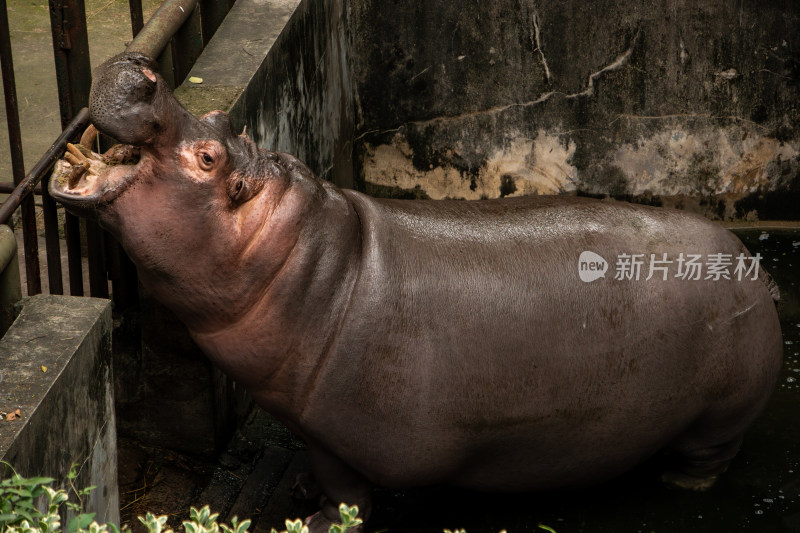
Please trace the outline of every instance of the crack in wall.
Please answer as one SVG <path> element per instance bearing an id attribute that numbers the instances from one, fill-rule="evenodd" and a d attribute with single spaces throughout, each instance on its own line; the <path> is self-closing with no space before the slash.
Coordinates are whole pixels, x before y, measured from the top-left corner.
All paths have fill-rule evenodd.
<path id="1" fill-rule="evenodd" d="M 535 50 L 539 53 L 545 73 L 545 77 L 548 84 L 551 80 L 551 75 L 547 61 L 542 49 L 538 14 L 534 11 L 532 19 L 534 31 L 534 36 L 533 43 L 535 46 Z"/>
<path id="2" fill-rule="evenodd" d="M 447 121 L 454 121 L 486 115 L 491 115 L 501 113 L 515 107 L 527 107 L 537 105 L 545 102 L 554 96 L 559 95 L 567 99 L 572 99 L 584 96 L 593 96 L 595 89 L 595 81 L 607 72 L 617 70 L 626 64 L 632 53 L 640 34 L 637 33 L 631 46 L 621 54 L 611 63 L 599 70 L 589 75 L 587 82 L 587 88 L 577 93 L 568 94 L 562 91 L 549 91 L 541 94 L 538 98 L 526 102 L 506 104 L 487 109 L 454 115 L 440 116 L 425 120 L 411 121 L 404 124 L 406 126 L 410 125 L 422 127 Z M 539 49 L 545 68 L 545 74 L 549 81 L 550 74 L 543 54 Z M 402 126 L 380 131 L 384 133 L 398 131 Z M 377 132 L 373 130 L 360 135 L 357 140 L 370 133 Z M 538 28 L 537 16 L 534 14 L 534 26 Z"/>
<path id="3" fill-rule="evenodd" d="M 598 71 L 589 75 L 586 89 L 582 92 L 565 96 L 569 99 L 576 98 L 582 96 L 590 96 L 594 94 L 594 86 L 595 80 L 605 73 L 619 69 L 625 64 L 631 55 L 634 48 L 638 40 L 639 34 L 637 33 L 631 46 L 624 52 L 620 55 L 610 64 Z"/>

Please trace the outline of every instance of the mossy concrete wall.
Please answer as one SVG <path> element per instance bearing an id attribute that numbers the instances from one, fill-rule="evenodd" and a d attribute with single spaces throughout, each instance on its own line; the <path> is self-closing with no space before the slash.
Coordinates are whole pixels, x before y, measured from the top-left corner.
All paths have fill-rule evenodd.
<path id="1" fill-rule="evenodd" d="M 356 78 L 358 183 L 365 189 L 380 192 L 394 187 L 423 196 L 476 199 L 525 194 L 583 193 L 608 195 L 699 210 L 711 218 L 800 218 L 800 128 L 800 2 L 744 0 L 733 4 L 716 0 L 652 2 L 607 0 L 602 2 L 510 0 L 457 3 L 438 1 L 391 3 L 356 0 L 350 2 L 353 70 Z"/>
<path id="2" fill-rule="evenodd" d="M 111 308 L 109 300 L 39 295 L 23 301 L 21 313 L 0 341 L 0 427 L 0 458 L 24 476 L 45 476 L 54 478 L 57 485 L 67 488 L 66 479 L 73 464 L 77 465 L 76 487 L 97 486 L 86 502 L 86 510 L 97 513 L 97 522 L 119 522 L 119 498 L 117 482 L 116 430 L 113 395 L 111 353 Z"/>

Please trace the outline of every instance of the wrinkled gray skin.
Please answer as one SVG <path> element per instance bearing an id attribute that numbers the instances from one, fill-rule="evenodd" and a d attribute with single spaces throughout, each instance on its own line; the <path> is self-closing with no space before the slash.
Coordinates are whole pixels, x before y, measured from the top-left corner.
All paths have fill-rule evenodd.
<path id="1" fill-rule="evenodd" d="M 664 449 L 674 452 L 675 468 L 665 477 L 682 486 L 705 489 L 737 453 L 743 432 L 762 410 L 776 383 L 781 361 L 781 334 L 774 304 L 778 291 L 765 273 L 754 281 L 676 280 L 674 263 L 668 279 L 614 280 L 614 264 L 618 254 L 699 254 L 747 252 L 734 235 L 702 218 L 671 210 L 570 197 L 530 197 L 471 202 L 379 200 L 323 182 L 291 155 L 258 150 L 246 137 L 233 134 L 225 114 L 216 112 L 197 120 L 176 103 L 148 58 L 122 55 L 99 67 L 91 100 L 92 123 L 121 141 L 142 146 L 142 159 L 137 165 L 112 167 L 95 183 L 69 188 L 51 179 L 51 193 L 73 211 L 93 214 L 117 237 L 138 266 L 142 283 L 185 322 L 195 340 L 213 362 L 249 389 L 255 401 L 307 441 L 314 475 L 327 500 L 311 521 L 313 531 L 325 531 L 339 501 L 357 504 L 369 515 L 371 486 L 402 488 L 440 483 L 491 491 L 540 490 L 587 485 L 614 477 Z M 578 278 L 578 256 L 587 249 L 611 262 L 607 276 L 587 284 Z"/>

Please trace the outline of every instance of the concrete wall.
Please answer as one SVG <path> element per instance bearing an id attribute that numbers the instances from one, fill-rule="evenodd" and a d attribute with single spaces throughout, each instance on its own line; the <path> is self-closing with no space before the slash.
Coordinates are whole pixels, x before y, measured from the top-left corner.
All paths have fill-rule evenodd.
<path id="1" fill-rule="evenodd" d="M 353 187 L 353 158 L 352 149 L 354 110 L 347 30 L 346 8 L 340 0 L 301 1 L 291 19 L 265 59 L 242 98 L 230 110 L 235 121 L 246 124 L 256 142 L 273 150 L 290 152 L 311 166 L 322 177 L 344 187 Z"/>
<path id="2" fill-rule="evenodd" d="M 800 195 L 800 113 L 796 102 L 800 101 L 800 3 L 783 1 L 701 2 L 562 1 L 502 0 L 495 2 L 414 1 L 390 4 L 368 0 L 349 1 L 357 112 L 356 153 L 358 185 L 372 193 L 473 199 L 536 193 L 579 193 L 602 194 L 699 210 L 712 218 L 797 218 Z"/>
<path id="3" fill-rule="evenodd" d="M 119 498 L 117 480 L 116 433 L 112 381 L 111 348 L 111 308 L 109 300 L 39 295 L 24 301 L 20 315 L 0 341 L 0 412 L 13 413 L 18 409 L 21 418 L 0 420 L 0 459 L 12 465 L 20 475 L 53 477 L 59 486 L 68 488 L 66 479 L 72 465 L 77 464 L 78 476 L 75 482 L 77 488 L 97 486 L 86 503 L 86 511 L 97 513 L 96 521 L 119 523 Z"/>

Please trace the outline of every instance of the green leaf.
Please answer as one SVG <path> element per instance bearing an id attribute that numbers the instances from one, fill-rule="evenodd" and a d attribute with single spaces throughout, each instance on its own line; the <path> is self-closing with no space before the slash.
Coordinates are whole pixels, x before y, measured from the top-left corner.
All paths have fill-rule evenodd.
<path id="1" fill-rule="evenodd" d="M 4 489 L 4 493 L 16 495 L 30 500 L 33 496 L 31 491 L 27 489 L 21 488 L 7 488 L 9 489 Z"/>
<path id="2" fill-rule="evenodd" d="M 168 518 L 166 515 L 164 515 L 157 517 L 148 511 L 145 518 L 138 517 L 147 529 L 149 533 L 161 533 L 163 526 L 166 522 Z"/>
<path id="3" fill-rule="evenodd" d="M 56 481 L 52 478 L 46 477 L 34 477 L 32 478 L 21 478 L 19 484 L 24 486 L 43 485 L 49 485 Z"/>
<path id="4" fill-rule="evenodd" d="M 550 533 L 557 533 L 554 529 L 546 525 L 540 524 L 538 524 L 538 527 Z"/>
<path id="5" fill-rule="evenodd" d="M 16 513 L 21 517 L 31 523 L 34 523 L 35 521 L 32 513 L 25 512 L 28 510 L 17 509 Z M 36 512 L 37 514 L 41 514 L 37 511 Z M 19 518 L 16 519 L 19 520 Z"/>
<path id="6" fill-rule="evenodd" d="M 308 526 L 304 525 L 301 519 L 299 518 L 293 521 L 286 518 L 285 522 L 287 533 L 308 533 Z"/>
<path id="7" fill-rule="evenodd" d="M 81 529 L 85 529 L 91 524 L 95 517 L 95 513 L 85 513 L 76 516 L 71 519 L 69 523 L 67 528 L 70 533 L 73 533 Z"/>

